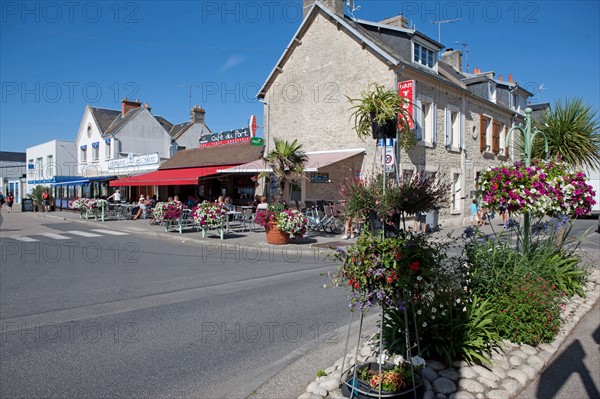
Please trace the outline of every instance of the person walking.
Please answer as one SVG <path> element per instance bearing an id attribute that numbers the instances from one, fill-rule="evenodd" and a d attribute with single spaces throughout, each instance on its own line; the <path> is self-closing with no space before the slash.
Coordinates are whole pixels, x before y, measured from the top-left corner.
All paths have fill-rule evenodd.
<path id="1" fill-rule="evenodd" d="M 8 212 L 10 213 L 12 212 L 12 208 L 14 201 L 14 196 L 12 192 L 9 192 L 5 199 L 8 208 Z"/>
<path id="2" fill-rule="evenodd" d="M 479 216 L 479 211 L 476 200 L 474 198 L 470 206 L 471 221 L 471 225 L 473 225 L 482 226 L 483 224 Z"/>
<path id="3" fill-rule="evenodd" d="M 49 212 L 50 210 L 50 196 L 47 189 L 43 191 L 42 198 L 42 203 L 44 207 L 45 212 Z"/>
<path id="4" fill-rule="evenodd" d="M 5 199 L 1 191 L 0 193 L 0 213 L 1 213 L 3 205 L 4 205 Z"/>

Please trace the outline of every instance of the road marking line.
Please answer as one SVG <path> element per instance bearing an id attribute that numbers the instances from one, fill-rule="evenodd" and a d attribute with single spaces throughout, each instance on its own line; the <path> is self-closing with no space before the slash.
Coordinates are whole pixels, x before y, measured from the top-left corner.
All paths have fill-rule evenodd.
<path id="1" fill-rule="evenodd" d="M 25 242 L 39 242 L 39 240 L 30 237 L 22 236 L 12 236 L 14 237 L 9 237 L 18 241 Z"/>
<path id="2" fill-rule="evenodd" d="M 64 240 L 71 239 L 71 237 L 66 236 L 54 233 L 43 233 L 39 235 L 58 240 Z"/>
<path id="3" fill-rule="evenodd" d="M 77 235 L 85 237 L 101 237 L 101 235 L 99 234 L 92 233 L 81 231 L 73 230 L 75 231 L 65 231 L 64 233 Z"/>
<path id="4" fill-rule="evenodd" d="M 127 233 L 118 231 L 101 229 L 92 229 L 92 231 L 99 233 L 111 235 L 121 236 L 124 235 L 130 235 Z"/>

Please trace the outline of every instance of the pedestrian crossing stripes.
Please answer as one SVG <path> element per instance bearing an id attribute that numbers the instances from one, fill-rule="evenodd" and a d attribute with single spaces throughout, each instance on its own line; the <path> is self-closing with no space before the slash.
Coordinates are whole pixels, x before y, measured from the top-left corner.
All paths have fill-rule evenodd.
<path id="1" fill-rule="evenodd" d="M 41 236 L 56 240 L 63 240 L 76 239 L 72 236 L 77 236 L 89 238 L 93 238 L 100 237 L 108 235 L 113 236 L 121 236 L 128 235 L 128 233 L 118 231 L 102 229 L 93 229 L 94 233 L 90 232 L 76 230 L 68 231 L 57 233 L 40 233 L 35 236 Z M 40 239 L 28 236 L 10 236 L 5 238 L 27 243 L 40 242 Z"/>
<path id="2" fill-rule="evenodd" d="M 99 229 L 93 229 L 91 230 L 98 233 L 105 234 L 119 236 L 127 235 L 129 234 L 124 232 L 111 230 Z"/>
<path id="3" fill-rule="evenodd" d="M 72 231 L 67 231 L 64 233 L 77 235 L 79 236 L 91 238 L 94 237 L 101 237 L 101 234 L 92 233 L 83 231 L 74 230 Z"/>
<path id="4" fill-rule="evenodd" d="M 39 235 L 46 237 L 59 240 L 65 240 L 70 239 L 72 238 L 64 235 L 53 233 L 43 233 Z"/>
<path id="5" fill-rule="evenodd" d="M 9 237 L 18 241 L 25 242 L 38 242 L 39 240 L 29 237 L 21 236 L 23 237 L 17 236 L 12 236 L 14 237 Z"/>

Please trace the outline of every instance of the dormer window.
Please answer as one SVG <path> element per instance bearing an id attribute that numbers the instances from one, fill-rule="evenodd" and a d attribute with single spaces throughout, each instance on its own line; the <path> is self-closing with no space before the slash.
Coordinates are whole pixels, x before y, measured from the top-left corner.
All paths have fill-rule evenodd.
<path id="1" fill-rule="evenodd" d="M 436 57 L 436 52 L 417 43 L 414 43 L 413 48 L 413 61 L 429 68 L 434 68 Z"/>

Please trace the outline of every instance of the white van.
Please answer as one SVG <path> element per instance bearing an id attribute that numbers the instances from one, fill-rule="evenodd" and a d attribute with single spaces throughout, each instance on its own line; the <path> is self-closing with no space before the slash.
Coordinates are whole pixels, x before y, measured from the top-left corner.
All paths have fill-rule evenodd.
<path id="1" fill-rule="evenodd" d="M 592 215 L 599 216 L 600 214 L 600 172 L 596 171 L 585 170 L 586 175 L 588 178 L 588 183 L 592 186 L 595 193 L 595 199 L 596 203 L 592 209 Z"/>

